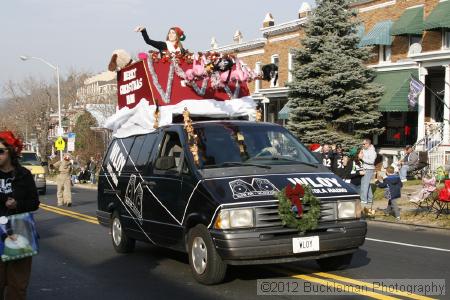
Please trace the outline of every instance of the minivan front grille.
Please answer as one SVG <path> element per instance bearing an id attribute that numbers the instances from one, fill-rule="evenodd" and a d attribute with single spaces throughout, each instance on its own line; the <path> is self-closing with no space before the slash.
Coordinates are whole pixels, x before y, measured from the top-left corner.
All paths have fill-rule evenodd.
<path id="1" fill-rule="evenodd" d="M 273 204 L 271 205 L 255 207 L 256 223 L 255 227 L 259 228 L 263 227 L 282 226 L 282 222 L 278 213 L 278 204 Z M 326 222 L 333 221 L 337 220 L 337 202 L 320 202 L 321 212 L 319 222 Z M 306 214 L 309 209 L 309 205 L 303 205 L 303 210 Z"/>

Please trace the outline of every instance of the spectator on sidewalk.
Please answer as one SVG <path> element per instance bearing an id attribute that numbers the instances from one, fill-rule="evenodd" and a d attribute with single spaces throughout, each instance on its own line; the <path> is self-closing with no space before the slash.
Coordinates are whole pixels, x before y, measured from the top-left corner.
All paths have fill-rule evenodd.
<path id="1" fill-rule="evenodd" d="M 377 174 L 377 179 L 376 183 L 379 188 L 385 188 L 385 198 L 389 201 L 386 210 L 386 214 L 390 215 L 389 214 L 393 213 L 396 219 L 396 220 L 400 220 L 400 210 L 398 205 L 398 201 L 401 196 L 401 189 L 403 186 L 402 182 L 399 176 L 395 174 L 393 166 L 389 166 L 386 170 L 386 175 L 387 175 L 384 179 Z"/>
<path id="2" fill-rule="evenodd" d="M 323 165 L 331 170 L 333 162 L 333 153 L 329 144 L 323 144 L 322 149 L 322 163 Z"/>
<path id="3" fill-rule="evenodd" d="M 407 174 L 408 172 L 417 168 L 419 161 L 419 157 L 418 153 L 414 151 L 413 147 L 411 145 L 407 145 L 405 148 L 405 156 L 399 161 L 400 169 L 399 174 L 400 172 L 400 177 L 402 181 L 403 182 L 407 181 Z"/>
<path id="4" fill-rule="evenodd" d="M 343 177 L 344 181 L 351 184 L 354 188 L 357 193 L 360 194 L 361 186 L 361 179 L 365 173 L 357 156 L 356 157 L 357 150 L 356 148 L 351 150 L 348 154 L 343 157 L 344 173 Z"/>
<path id="5" fill-rule="evenodd" d="M 372 189 L 370 184 L 375 172 L 375 162 L 377 154 L 373 145 L 372 144 L 370 139 L 367 138 L 363 140 L 362 147 L 364 148 L 359 152 L 358 159 L 362 162 L 362 166 L 364 170 L 364 175 L 361 180 L 361 194 L 360 192 L 361 199 L 362 204 L 371 204 L 373 201 L 373 196 Z"/>
<path id="6" fill-rule="evenodd" d="M 344 175 L 345 171 L 345 167 L 343 163 L 344 157 L 343 149 L 342 148 L 341 144 L 337 144 L 335 147 L 333 156 L 332 167 L 332 172 L 342 178 Z"/>
<path id="7" fill-rule="evenodd" d="M 96 177 L 97 165 L 97 161 L 93 158 L 95 157 L 91 156 L 89 161 L 88 164 L 87 168 L 90 173 L 90 181 L 92 184 L 96 184 Z"/>
<path id="8" fill-rule="evenodd" d="M 33 211 L 37 210 L 40 204 L 38 194 L 33 176 L 29 170 L 21 166 L 19 162 L 18 157 L 22 149 L 22 145 L 21 141 L 15 138 L 12 132 L 5 131 L 0 133 L 0 216 L 5 216 Z M 0 299 L 7 299 L 22 300 L 26 299 L 26 294 L 31 272 L 32 260 L 31 256 L 21 259 L 5 262 L 0 261 Z"/>

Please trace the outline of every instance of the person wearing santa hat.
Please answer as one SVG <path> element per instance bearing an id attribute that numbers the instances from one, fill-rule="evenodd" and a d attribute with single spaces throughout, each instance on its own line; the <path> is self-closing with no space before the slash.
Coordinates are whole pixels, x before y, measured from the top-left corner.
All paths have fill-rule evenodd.
<path id="1" fill-rule="evenodd" d="M 14 136 L 12 132 L 3 130 L 0 134 L 0 218 L 5 219 L 5 217 L 10 215 L 34 211 L 38 209 L 40 203 L 37 190 L 33 176 L 29 170 L 21 166 L 19 162 L 19 156 L 23 147 L 22 142 Z M 32 258 L 27 256 L 26 258 L 6 262 L 0 261 L 0 299 L 26 299 L 26 293 L 31 272 Z"/>
<path id="2" fill-rule="evenodd" d="M 160 41 L 156 41 L 149 38 L 146 28 L 142 26 L 137 26 L 134 32 L 141 32 L 142 36 L 144 40 L 148 45 L 152 46 L 157 49 L 161 52 L 165 51 L 169 51 L 171 53 L 181 52 L 182 54 L 186 53 L 181 42 L 185 40 L 186 37 L 183 30 L 179 27 L 174 27 L 170 28 L 166 37 L 166 42 Z"/>

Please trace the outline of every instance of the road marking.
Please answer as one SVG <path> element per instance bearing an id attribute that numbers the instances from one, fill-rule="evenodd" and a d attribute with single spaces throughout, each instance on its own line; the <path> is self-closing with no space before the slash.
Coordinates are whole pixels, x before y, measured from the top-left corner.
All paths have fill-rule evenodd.
<path id="1" fill-rule="evenodd" d="M 345 291 L 349 288 L 340 283 L 335 282 L 326 280 L 319 278 L 306 275 L 292 275 L 291 277 L 303 280 L 320 284 L 324 286 L 330 286 L 330 285 L 339 290 Z M 399 299 L 394 297 L 377 293 L 365 290 L 358 290 L 352 289 L 351 293 L 358 294 L 376 299 L 386 300 Z"/>
<path id="2" fill-rule="evenodd" d="M 450 252 L 450 249 L 446 249 L 442 248 L 432 247 L 420 245 L 411 244 L 384 240 L 369 238 L 366 237 L 366 240 L 384 243 L 394 244 L 399 245 L 411 247 L 427 249 L 432 250 L 447 252 Z"/>
<path id="3" fill-rule="evenodd" d="M 375 287 L 372 283 L 362 281 L 333 274 L 329 273 L 321 272 L 313 273 L 313 274 L 325 278 L 337 280 L 355 285 L 369 287 L 369 288 L 383 291 L 383 289 L 379 287 Z M 407 297 L 413 299 L 422 300 L 426 300 L 435 299 L 428 297 L 411 293 L 404 292 L 394 289 L 393 292 L 390 288 L 389 294 L 394 294 L 400 296 Z"/>
<path id="4" fill-rule="evenodd" d="M 72 211 L 57 209 L 53 206 L 46 205 L 41 203 L 39 208 L 58 214 L 66 216 L 80 220 L 94 224 L 100 224 L 97 220 L 90 216 L 77 213 L 73 215 Z"/>
<path id="5" fill-rule="evenodd" d="M 93 216 L 88 215 L 79 213 L 74 211 L 53 206 L 40 203 L 42 204 L 40 205 L 51 209 L 57 210 L 62 212 L 71 214 L 76 215 L 81 217 L 90 219 L 95 220 L 97 220 L 97 218 Z"/>

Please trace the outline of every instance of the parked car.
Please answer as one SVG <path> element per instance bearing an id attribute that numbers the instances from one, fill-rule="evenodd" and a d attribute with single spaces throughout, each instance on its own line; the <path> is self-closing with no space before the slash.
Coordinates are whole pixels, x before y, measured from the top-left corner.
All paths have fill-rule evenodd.
<path id="1" fill-rule="evenodd" d="M 44 167 L 47 163 L 43 163 L 39 157 L 36 152 L 28 151 L 22 151 L 21 156 L 19 160 L 21 165 L 30 170 L 35 180 L 36 186 L 40 194 L 45 195 L 46 193 L 46 173 Z"/>
<path id="2" fill-rule="evenodd" d="M 192 123 L 198 139 L 198 164 L 195 160 L 182 124 L 175 124 L 163 127 L 151 133 L 112 140 L 104 159 L 99 178 L 97 218 L 101 224 L 111 228 L 113 246 L 118 253 L 130 252 L 135 248 L 135 241 L 144 241 L 187 253 L 193 275 L 200 283 L 211 284 L 222 282 L 228 265 L 282 263 L 299 260 L 316 259 L 323 268 L 340 268 L 349 265 L 353 254 L 364 242 L 367 229 L 366 221 L 360 220 L 360 198 L 350 186 L 327 169 L 285 128 L 275 124 L 240 121 L 203 121 Z M 278 212 L 278 201 L 276 193 L 288 185 L 297 183 L 308 184 L 320 202 L 321 212 L 318 228 L 303 233 L 283 225 Z"/>

